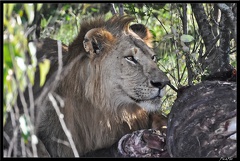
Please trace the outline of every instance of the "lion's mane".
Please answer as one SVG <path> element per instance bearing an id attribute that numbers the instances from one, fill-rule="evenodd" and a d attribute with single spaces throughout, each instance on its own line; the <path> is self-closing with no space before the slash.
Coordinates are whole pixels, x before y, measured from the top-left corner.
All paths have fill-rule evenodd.
<path id="1" fill-rule="evenodd" d="M 117 90 L 108 89 L 108 83 L 105 82 L 108 78 L 108 74 L 103 68 L 103 64 L 106 63 L 106 55 L 111 53 L 113 46 L 122 48 L 126 48 L 124 45 L 120 46 L 116 45 L 117 41 L 121 36 L 130 32 L 135 36 L 134 28 L 129 29 L 129 24 L 134 18 L 127 16 L 115 16 L 107 21 L 100 17 L 94 18 L 82 21 L 80 32 L 74 41 L 69 45 L 68 50 L 64 45 L 63 54 L 63 78 L 59 81 L 55 91 L 64 101 L 64 106 L 61 110 L 68 129 L 71 133 L 72 137 L 80 156 L 93 151 L 104 148 L 108 148 L 118 141 L 124 134 L 129 133 L 136 130 L 149 128 L 149 117 L 148 113 L 135 103 L 124 101 L 122 93 Z M 44 144 L 50 155 L 54 157 L 65 156 L 74 156 L 71 148 L 58 141 L 68 140 L 59 122 L 58 117 L 50 100 L 45 107 L 42 107 L 38 116 L 37 135 Z M 38 50 L 38 55 L 42 55 L 47 52 L 47 48 L 57 48 L 57 42 L 52 40 L 47 39 L 43 43 L 40 50 Z M 57 70 L 57 61 L 58 49 L 51 53 L 48 57 L 52 60 L 51 69 L 48 78 Z M 94 38 L 95 44 L 90 45 L 99 47 L 99 50 L 88 48 L 82 42 L 90 43 L 86 36 L 90 37 L 94 34 L 99 35 Z M 144 29 L 139 36 L 150 46 L 151 34 Z M 70 71 L 64 73 L 70 64 L 72 65 Z M 98 55 L 100 48 L 102 53 Z M 100 40 L 101 45 L 97 45 Z M 114 66 L 111 66 L 112 70 L 114 70 Z M 73 61 L 77 63 L 72 64 Z M 90 52 L 96 52 L 93 54 Z"/>

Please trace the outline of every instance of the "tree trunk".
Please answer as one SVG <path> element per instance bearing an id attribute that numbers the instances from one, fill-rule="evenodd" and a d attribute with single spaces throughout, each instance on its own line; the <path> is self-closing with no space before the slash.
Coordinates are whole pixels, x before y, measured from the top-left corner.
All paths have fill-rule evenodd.
<path id="1" fill-rule="evenodd" d="M 237 147 L 236 134 L 236 121 L 237 109 L 236 84 L 235 82 L 213 81 L 205 81 L 197 85 L 186 88 L 178 96 L 173 106 L 168 118 L 167 141 L 167 145 L 168 151 L 171 157 L 219 157 L 217 158 L 226 157 L 237 157 L 237 152 L 236 145 Z"/>

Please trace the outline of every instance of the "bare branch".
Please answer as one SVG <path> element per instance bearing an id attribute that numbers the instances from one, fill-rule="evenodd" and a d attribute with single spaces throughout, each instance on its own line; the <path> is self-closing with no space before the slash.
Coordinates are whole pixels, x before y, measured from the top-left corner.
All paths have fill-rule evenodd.
<path id="1" fill-rule="evenodd" d="M 193 77 L 194 77 L 193 72 L 191 66 L 192 63 L 189 55 L 190 53 L 191 52 L 187 52 L 185 53 L 186 59 L 186 65 L 188 73 L 188 85 L 192 85 Z M 182 20 L 183 28 L 183 34 L 188 34 L 187 23 L 187 4 L 185 3 L 182 4 L 183 8 Z M 188 42 L 187 44 L 186 42 L 186 46 L 189 46 Z"/>
<path id="2" fill-rule="evenodd" d="M 163 24 L 155 14 L 152 14 L 159 22 L 165 31 L 167 35 L 168 33 L 166 29 Z"/>
<path id="3" fill-rule="evenodd" d="M 212 19 L 213 24 L 212 25 L 212 29 L 214 36 L 217 36 L 218 34 L 218 27 L 219 23 L 220 11 L 217 6 L 217 4 L 214 4 L 213 9 L 214 7 Z"/>
<path id="4" fill-rule="evenodd" d="M 228 23 L 229 22 L 232 34 L 234 38 L 235 42 L 237 42 L 237 35 L 236 26 L 237 22 L 236 21 L 236 16 L 235 18 L 234 14 L 231 9 L 227 4 L 223 3 L 217 3 L 218 8 L 226 15 L 227 19 Z"/>
<path id="5" fill-rule="evenodd" d="M 204 8 L 202 3 L 192 3 L 191 6 L 192 6 L 192 10 L 196 19 L 196 20 L 198 24 L 199 30 L 204 42 L 204 44 L 206 48 L 206 50 L 207 50 L 212 47 L 212 41 L 214 38 L 214 36 L 211 31 L 211 26 L 208 21 L 206 13 L 205 14 Z"/>
<path id="6" fill-rule="evenodd" d="M 229 66 L 231 70 L 231 67 L 228 65 L 230 64 L 229 60 L 230 44 L 230 39 L 231 41 L 230 34 L 230 30 L 231 30 L 229 26 L 230 25 L 229 20 L 229 16 L 228 18 L 227 14 L 223 13 L 221 17 L 220 26 L 221 26 L 220 30 L 221 30 L 220 42 L 219 49 L 219 53 L 218 51 L 220 58 L 219 64 L 220 70 L 226 71 L 224 70 L 229 70 Z"/>
<path id="7" fill-rule="evenodd" d="M 49 91 L 48 94 L 49 99 L 51 102 L 56 112 L 59 117 L 59 120 L 65 133 L 67 137 L 74 154 L 75 157 L 79 157 L 79 155 L 77 151 L 76 147 L 72 138 L 71 134 L 67 128 L 63 118 L 63 114 L 61 114 L 61 113 L 58 106 L 56 101 L 52 94 Z M 58 68 L 55 80 L 55 85 L 57 84 L 56 82 L 58 82 L 64 74 L 62 75 L 63 62 L 62 59 L 62 46 L 61 41 L 59 41 L 57 42 L 58 48 Z M 53 86 L 52 91 L 54 88 Z"/>
<path id="8" fill-rule="evenodd" d="M 59 76 L 56 76 L 56 73 L 52 75 L 49 79 L 49 80 L 53 80 L 55 81 L 50 81 L 46 82 L 46 84 L 43 89 L 40 95 L 35 101 L 35 105 L 38 106 L 43 106 L 43 104 L 45 97 L 47 94 L 48 93 L 53 91 L 56 87 L 59 81 L 63 79 L 69 72 L 75 63 L 77 63 L 81 57 L 81 55 L 78 55 L 71 63 L 62 69 L 62 71 Z M 59 78 L 60 79 L 55 79 L 55 78 Z M 46 104 L 46 101 L 45 102 Z"/>
<path id="9" fill-rule="evenodd" d="M 114 3 L 111 3 L 111 13 L 114 15 L 117 13 L 115 7 Z"/>
<path id="10" fill-rule="evenodd" d="M 67 137 L 71 147 L 73 151 L 75 157 L 79 157 L 79 155 L 74 142 L 71 135 L 70 131 L 68 130 L 64 120 L 63 117 L 64 119 L 64 115 L 61 113 L 59 108 L 55 99 L 51 93 L 48 93 L 48 96 L 57 114 L 59 118 L 60 123 L 63 129 L 63 130 Z"/>
<path id="11" fill-rule="evenodd" d="M 31 118 L 29 114 L 28 105 L 23 93 L 20 88 L 20 83 L 18 79 L 14 79 L 16 80 L 17 87 L 19 88 L 17 88 L 21 103 L 22 103 L 22 109 L 19 110 L 23 110 L 24 116 L 26 117 L 26 121 L 28 126 L 31 127 L 30 130 L 31 137 L 33 134 L 34 136 L 34 132 L 33 128 L 34 126 L 32 121 L 31 123 Z M 11 51 L 10 54 L 13 61 L 13 67 L 14 71 L 18 71 L 16 69 L 17 67 L 13 53 L 15 52 Z M 36 145 L 35 143 L 31 142 L 34 156 L 37 156 Z M 18 142 L 16 142 L 17 146 L 14 146 L 15 150 L 14 148 L 14 156 L 18 155 L 17 154 L 17 149 L 16 149 L 18 146 Z M 14 119 L 18 121 L 19 121 L 19 114 L 17 120 L 16 117 L 11 119 L 13 121 Z M 16 136 L 18 135 L 18 131 L 14 131 L 14 135 Z M 25 77 L 27 77 L 26 72 L 24 73 Z M 30 97 L 31 104 L 33 101 L 33 99 L 32 101 Z M 14 126 L 13 124 L 13 127 L 15 130 Z M 12 47 L 11 50 L 13 50 Z M 10 146 L 11 148 L 11 145 Z"/>
<path id="12" fill-rule="evenodd" d="M 182 4 L 183 10 L 183 15 L 182 13 L 183 16 L 182 17 L 183 31 L 184 34 L 188 34 L 187 30 L 188 32 L 187 23 L 187 4 L 185 3 Z"/>
<path id="13" fill-rule="evenodd" d="M 60 75 L 62 71 L 63 64 L 62 59 L 62 45 L 61 41 L 58 40 L 57 42 L 58 48 L 58 69 L 56 77 L 56 80 L 59 80 L 60 79 Z"/>
<path id="14" fill-rule="evenodd" d="M 124 15 L 124 8 L 122 3 L 120 3 L 118 4 L 119 10 L 119 15 L 122 16 Z"/>

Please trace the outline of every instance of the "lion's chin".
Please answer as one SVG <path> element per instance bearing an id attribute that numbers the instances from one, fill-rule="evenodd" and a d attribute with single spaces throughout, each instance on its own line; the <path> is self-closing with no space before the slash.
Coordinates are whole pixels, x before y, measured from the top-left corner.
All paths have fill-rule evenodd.
<path id="1" fill-rule="evenodd" d="M 159 97 L 157 98 L 156 98 L 152 100 L 141 101 L 137 102 L 137 104 L 147 111 L 151 112 L 152 111 L 156 111 L 160 109 L 161 98 Z"/>
<path id="2" fill-rule="evenodd" d="M 165 88 L 162 89 L 157 92 L 159 93 L 157 93 L 149 99 L 142 100 L 138 99 L 136 99 L 133 97 L 129 96 L 133 102 L 134 101 L 136 103 L 145 110 L 149 112 L 151 112 L 159 110 L 161 106 L 161 98 L 164 96 L 165 92 Z"/>

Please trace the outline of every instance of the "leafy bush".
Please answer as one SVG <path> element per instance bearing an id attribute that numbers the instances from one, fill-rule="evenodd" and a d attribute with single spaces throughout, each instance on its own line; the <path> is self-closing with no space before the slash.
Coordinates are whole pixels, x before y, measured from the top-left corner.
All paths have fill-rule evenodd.
<path id="1" fill-rule="evenodd" d="M 81 19 L 85 17 L 90 17 L 99 14 L 104 14 L 106 19 L 112 16 L 111 9 L 111 5 L 106 3 L 58 4 L 19 4 L 5 3 L 3 6 L 3 70 L 3 87 L 4 93 L 3 98 L 4 126 L 7 118 L 6 112 L 10 112 L 16 121 L 21 123 L 21 129 L 26 147 L 31 148 L 30 142 L 36 143 L 35 139 L 33 119 L 33 114 L 24 109 L 24 115 L 18 115 L 18 107 L 15 105 L 17 96 L 21 95 L 21 101 L 25 102 L 23 95 L 24 90 L 31 90 L 34 83 L 34 74 L 38 65 L 41 72 L 41 85 L 43 84 L 50 65 L 48 59 L 39 64 L 36 59 L 36 48 L 30 40 L 35 40 L 37 34 L 35 34 L 38 27 L 40 27 L 40 38 L 50 37 L 54 39 L 60 40 L 67 45 L 72 41 L 77 34 L 80 26 Z M 211 74 L 211 70 L 204 63 L 205 59 L 202 59 L 208 51 L 206 44 L 201 34 L 200 28 L 193 12 L 193 6 L 189 4 L 166 3 L 124 3 L 124 12 L 136 17 L 135 23 L 143 23 L 149 28 L 154 38 L 154 50 L 158 55 L 158 65 L 169 77 L 173 86 L 178 89 L 184 86 L 195 84 L 201 82 L 203 75 Z M 225 19 L 217 20 L 214 14 L 218 9 L 215 4 L 207 3 L 203 5 L 205 14 L 207 15 L 207 23 L 211 24 L 218 35 L 215 35 L 216 43 L 212 46 L 222 48 L 222 39 L 218 37 L 223 35 L 219 25 L 215 23 L 223 23 Z M 167 86 L 166 93 L 167 93 L 163 100 L 162 110 L 165 114 L 169 113 L 177 95 L 176 91 Z M 236 43 L 232 35 L 229 39 L 228 53 L 227 55 L 230 59 L 231 65 L 236 69 Z M 232 9 L 235 14 L 236 4 L 228 4 Z M 226 24 L 227 34 L 231 34 L 228 24 Z M 8 152 L 4 151 L 4 156 L 8 156 Z M 116 4 L 115 7 L 118 12 L 119 6 Z M 216 60 L 211 59 L 210 64 Z M 40 24 L 37 23 L 41 16 Z M 34 101 L 34 98 L 29 102 Z"/>

